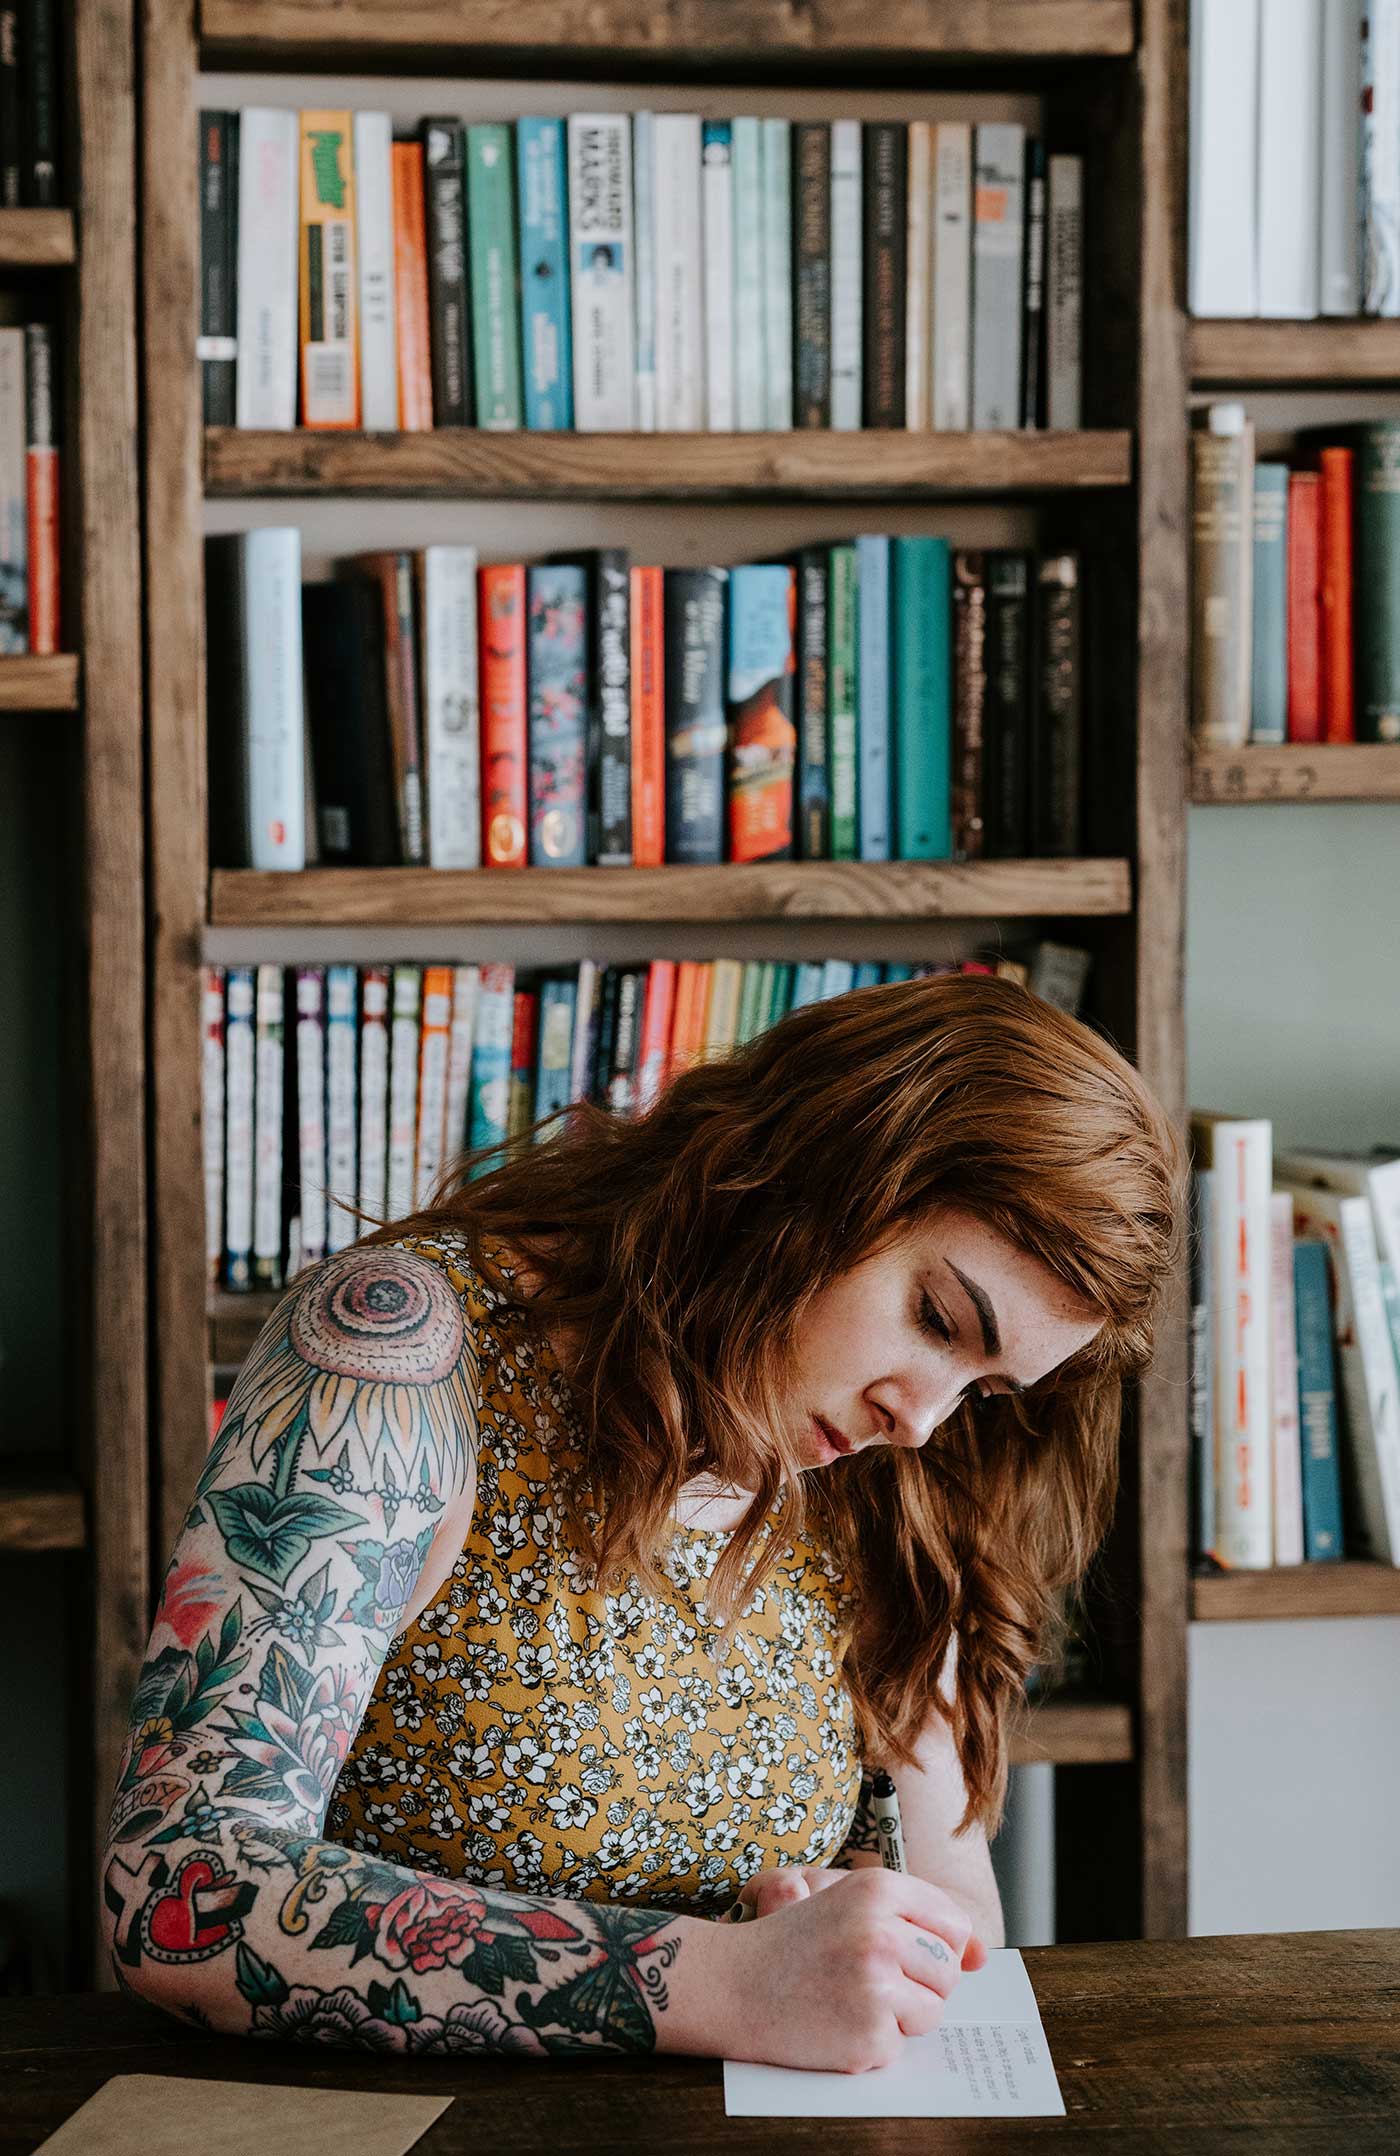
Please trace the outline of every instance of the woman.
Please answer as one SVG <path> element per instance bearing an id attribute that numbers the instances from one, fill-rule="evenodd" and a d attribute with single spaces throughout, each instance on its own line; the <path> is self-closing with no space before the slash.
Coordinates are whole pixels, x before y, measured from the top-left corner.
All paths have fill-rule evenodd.
<path id="1" fill-rule="evenodd" d="M 1002 1937 L 986 1842 L 1004 1797 L 1007 1719 L 1049 1638 L 1055 1591 L 1082 1574 L 1111 1513 L 1122 1378 L 1149 1358 L 1155 1302 L 1177 1255 L 1184 1169 L 1177 1137 L 1137 1075 L 1097 1034 L 1008 982 L 950 976 L 867 989 L 800 1011 L 732 1057 L 691 1068 L 637 1121 L 577 1107 L 565 1128 L 307 1274 L 286 1295 L 241 1373 L 169 1570 L 134 1708 L 103 1878 L 112 1949 L 122 1980 L 154 2001 L 220 2028 L 410 2051 L 663 2049 L 851 2071 L 879 2066 L 936 2024 L 953 1983 Z M 882 1870 L 861 1789 L 876 1764 L 896 1768 L 910 1870 Z M 757 1923 L 713 1923 L 737 1893 Z"/>

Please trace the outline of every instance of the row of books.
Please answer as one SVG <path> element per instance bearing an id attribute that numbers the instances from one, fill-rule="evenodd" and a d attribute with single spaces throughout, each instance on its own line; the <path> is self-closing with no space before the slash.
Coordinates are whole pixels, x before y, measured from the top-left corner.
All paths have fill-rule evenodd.
<path id="1" fill-rule="evenodd" d="M 60 648 L 59 524 L 59 456 L 55 434 L 52 333 L 45 323 L 0 328 L 0 655 L 55 654 Z"/>
<path id="2" fill-rule="evenodd" d="M 1193 1251 L 1191 1404 L 1195 1479 L 1195 1545 L 1199 1557 L 1228 1569 L 1252 1569 L 1353 1556 L 1400 1564 L 1400 1149 L 1379 1147 L 1371 1154 L 1275 1151 L 1270 1121 L 1202 1115 L 1193 1118 L 1195 1221 Z"/>
<path id="3" fill-rule="evenodd" d="M 945 971 L 1001 972 L 1072 1012 L 1082 1001 L 1090 954 L 1074 947 L 1041 942 L 1023 957 L 940 965 L 718 960 L 616 965 L 587 960 L 567 969 L 527 972 L 502 963 L 205 967 L 203 996 L 203 1143 L 209 1280 L 235 1291 L 274 1287 L 383 1220 L 399 1218 L 426 1202 L 444 1168 L 469 1148 L 494 1147 L 539 1125 L 584 1098 L 623 1114 L 645 1111 L 677 1072 L 748 1042 L 795 1008 L 877 984 Z"/>
<path id="4" fill-rule="evenodd" d="M 1400 0 L 1192 0 L 1189 246 L 1189 306 L 1200 317 L 1400 316 Z"/>
<path id="5" fill-rule="evenodd" d="M 301 584 L 299 529 L 270 527 L 206 540 L 212 858 L 222 866 L 298 870 L 310 863 L 455 868 L 700 865 L 790 858 L 880 861 L 1074 855 L 1080 850 L 1082 737 L 1081 592 L 1078 556 L 954 550 L 942 537 L 872 535 L 801 549 L 794 561 L 693 568 L 634 566 L 621 548 L 539 563 L 481 563 L 470 545 L 349 556 L 328 582 Z"/>
<path id="6" fill-rule="evenodd" d="M 628 430 L 723 431 L 804 428 L 1006 429 L 1080 425 L 1082 159 L 1053 154 L 1021 125 L 733 117 L 650 111 L 474 123 L 429 116 L 411 139 L 395 139 L 386 112 L 250 108 L 201 112 L 201 354 L 206 422 L 247 428 Z"/>
<path id="7" fill-rule="evenodd" d="M 63 64 L 57 41 L 57 12 L 53 0 L 0 0 L 0 208 L 55 207 L 60 202 L 58 171 L 59 117 Z"/>
<path id="8" fill-rule="evenodd" d="M 1238 747 L 1249 743 L 1400 742 L 1400 420 L 1305 432 L 1298 437 L 1294 462 L 1256 461 L 1253 427 L 1242 404 L 1216 404 L 1192 433 L 1192 624 L 1193 736 L 1201 747 Z"/>

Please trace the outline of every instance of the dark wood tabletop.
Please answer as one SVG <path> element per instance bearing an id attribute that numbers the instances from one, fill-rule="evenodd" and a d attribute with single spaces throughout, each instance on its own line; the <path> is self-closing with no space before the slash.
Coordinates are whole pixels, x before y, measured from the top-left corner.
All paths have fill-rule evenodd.
<path id="1" fill-rule="evenodd" d="M 659 2150 L 751 2156 L 838 2146 L 856 2156 L 961 2150 L 1036 2152 L 1055 2142 L 1106 2156 L 1172 2156 L 1239 2149 L 1271 2156 L 1395 2156 L 1400 2147 L 1400 1930 L 1224 1937 L 1162 1944 L 1079 1945 L 1026 1951 L 1068 2116 L 1018 2121 L 727 2119 L 720 2062 L 671 2056 L 509 2063 L 492 2054 L 448 2064 L 205 2036 L 127 1998 L 91 1995 L 0 2002 L 0 2156 L 27 2156 L 112 2074 L 145 2073 L 454 2096 L 452 2105 L 414 2146 L 421 2156 L 653 2156 Z M 190 2156 L 199 2156 L 198 2118 L 191 2116 Z"/>

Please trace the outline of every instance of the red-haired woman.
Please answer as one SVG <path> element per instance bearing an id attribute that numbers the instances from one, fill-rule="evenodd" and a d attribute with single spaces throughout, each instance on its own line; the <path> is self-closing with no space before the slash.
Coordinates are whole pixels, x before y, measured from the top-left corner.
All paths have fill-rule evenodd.
<path id="1" fill-rule="evenodd" d="M 935 2026 L 950 1988 L 1002 1935 L 986 1840 L 1004 1799 L 1007 1720 L 1048 1637 L 1056 1590 L 1081 1576 L 1112 1510 L 1122 1379 L 1149 1359 L 1155 1306 L 1179 1250 L 1184 1168 L 1178 1137 L 1132 1067 L 1093 1030 L 996 978 L 944 976 L 865 990 L 799 1011 L 732 1057 L 691 1067 L 636 1121 L 577 1107 L 564 1128 L 306 1274 L 283 1299 L 242 1371 L 170 1567 L 137 1697 L 103 1875 L 111 1948 L 124 1982 L 153 2001 L 222 2029 L 420 2052 L 662 2049 L 857 2072 Z M 881 1867 L 868 1809 L 874 1767 L 895 1770 L 909 1870 Z M 739 1896 L 760 1922 L 714 1922 Z"/>

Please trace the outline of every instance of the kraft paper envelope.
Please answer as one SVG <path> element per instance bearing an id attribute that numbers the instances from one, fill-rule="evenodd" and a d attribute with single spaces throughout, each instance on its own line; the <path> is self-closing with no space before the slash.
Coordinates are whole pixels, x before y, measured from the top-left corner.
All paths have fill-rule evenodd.
<path id="1" fill-rule="evenodd" d="M 421 2097 L 141 2074 L 112 2077 L 35 2152 L 35 2156 L 191 2156 L 265 2156 L 270 2148 L 285 2156 L 400 2156 L 404 2155 L 450 2104 L 451 2098 Z"/>

